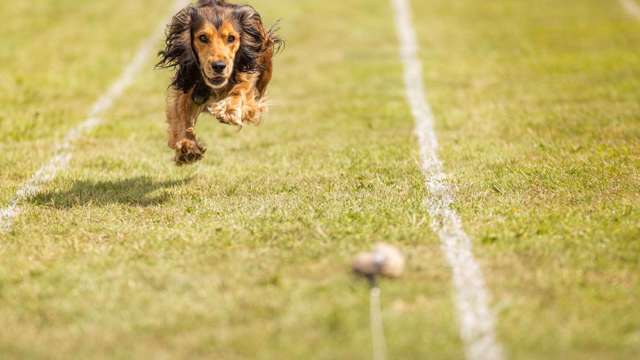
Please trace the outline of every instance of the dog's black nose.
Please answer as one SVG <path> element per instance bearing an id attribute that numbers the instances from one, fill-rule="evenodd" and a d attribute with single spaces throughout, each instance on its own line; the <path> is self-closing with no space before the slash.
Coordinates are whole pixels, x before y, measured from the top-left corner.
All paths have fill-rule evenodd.
<path id="1" fill-rule="evenodd" d="M 218 73 L 222 73 L 225 69 L 226 68 L 226 64 L 223 62 L 214 62 L 212 65 L 213 70 Z"/>

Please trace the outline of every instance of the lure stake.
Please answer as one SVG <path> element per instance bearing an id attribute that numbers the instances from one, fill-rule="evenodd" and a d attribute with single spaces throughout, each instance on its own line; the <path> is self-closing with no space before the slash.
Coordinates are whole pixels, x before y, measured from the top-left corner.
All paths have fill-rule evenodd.
<path id="1" fill-rule="evenodd" d="M 386 356 L 386 343 L 381 313 L 380 295 L 381 291 L 377 281 L 378 276 L 382 276 L 390 278 L 397 278 L 403 273 L 405 262 L 404 257 L 400 251 L 391 245 L 381 243 L 376 246 L 372 252 L 364 252 L 357 255 L 352 264 L 352 269 L 354 273 L 364 277 L 369 281 L 370 287 L 370 321 L 372 338 L 373 354 L 373 360 L 384 360 Z"/>

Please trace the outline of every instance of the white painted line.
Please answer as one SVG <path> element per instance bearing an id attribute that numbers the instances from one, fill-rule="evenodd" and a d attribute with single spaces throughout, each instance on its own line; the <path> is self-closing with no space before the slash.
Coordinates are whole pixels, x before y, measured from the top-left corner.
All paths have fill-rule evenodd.
<path id="1" fill-rule="evenodd" d="M 640 5 L 633 0 L 620 0 L 620 2 L 623 8 L 631 15 L 637 18 L 638 19 L 640 19 Z"/>
<path id="2" fill-rule="evenodd" d="M 452 271 L 456 305 L 459 319 L 461 336 L 465 346 L 466 358 L 470 360 L 495 360 L 503 358 L 503 350 L 496 338 L 494 327 L 494 315 L 489 307 L 489 296 L 481 270 L 473 255 L 471 240 L 464 231 L 459 216 L 452 207 L 454 199 L 453 194 L 447 182 L 442 163 L 437 156 L 438 144 L 434 128 L 434 117 L 431 109 L 426 100 L 426 93 L 422 79 L 422 66 L 417 56 L 418 49 L 415 32 L 412 25 L 410 5 L 408 0 L 391 0 L 395 11 L 396 25 L 401 45 L 400 51 L 405 70 L 404 77 L 407 95 L 416 123 L 415 131 L 419 143 L 422 169 L 424 173 L 426 186 L 429 193 L 425 203 L 432 220 L 432 227 L 442 241 L 442 247 Z"/>
<path id="3" fill-rule="evenodd" d="M 159 29 L 154 30 L 153 34 L 142 43 L 135 56 L 125 68 L 122 74 L 116 81 L 93 105 L 86 120 L 68 132 L 61 143 L 57 145 L 54 155 L 49 161 L 38 170 L 34 174 L 17 192 L 7 207 L 0 209 L 0 233 L 8 232 L 11 228 L 15 218 L 21 213 L 21 203 L 37 194 L 43 186 L 52 181 L 60 171 L 65 169 L 68 165 L 72 156 L 72 145 L 85 133 L 90 131 L 102 123 L 99 116 L 111 107 L 116 99 L 118 99 L 131 84 L 146 62 L 150 53 L 159 40 L 166 26 L 166 21 L 163 21 Z M 184 0 L 177 0 L 172 9 L 172 13 L 186 4 Z"/>

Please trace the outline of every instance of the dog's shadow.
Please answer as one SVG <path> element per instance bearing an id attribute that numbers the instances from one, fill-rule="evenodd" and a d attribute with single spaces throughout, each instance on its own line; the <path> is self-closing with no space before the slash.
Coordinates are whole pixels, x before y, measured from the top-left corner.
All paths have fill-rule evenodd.
<path id="1" fill-rule="evenodd" d="M 117 181 L 92 181 L 86 180 L 76 181 L 69 190 L 45 192 L 35 196 L 30 200 L 33 204 L 63 209 L 88 205 L 103 206 L 117 204 L 140 207 L 160 205 L 170 199 L 170 194 L 165 191 L 156 195 L 152 194 L 158 190 L 174 188 L 188 184 L 193 178 L 168 181 L 157 181 L 145 176 L 141 176 Z"/>

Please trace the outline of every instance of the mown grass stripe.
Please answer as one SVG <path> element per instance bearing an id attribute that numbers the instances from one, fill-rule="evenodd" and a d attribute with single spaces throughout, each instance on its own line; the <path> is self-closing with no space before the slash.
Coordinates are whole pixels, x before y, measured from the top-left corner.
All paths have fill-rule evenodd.
<path id="1" fill-rule="evenodd" d="M 167 23 L 164 18 L 162 22 L 153 32 L 140 46 L 131 62 L 127 64 L 119 78 L 112 85 L 93 105 L 86 119 L 67 133 L 61 143 L 57 145 L 54 155 L 47 163 L 38 169 L 30 179 L 21 186 L 7 207 L 0 209 L 0 233 L 11 231 L 14 220 L 21 212 L 20 204 L 25 200 L 36 195 L 42 187 L 53 180 L 59 172 L 67 167 L 72 156 L 72 145 L 84 134 L 90 131 L 102 123 L 102 119 L 98 117 L 111 107 L 115 100 L 119 98 L 132 83 L 137 75 L 142 69 L 155 45 L 159 41 Z M 177 0 L 172 8 L 172 13 L 185 4 L 185 0 Z"/>
<path id="2" fill-rule="evenodd" d="M 426 205 L 432 220 L 432 228 L 438 235 L 442 242 L 442 248 L 452 269 L 456 303 L 459 318 L 461 335 L 464 342 L 467 359 L 503 359 L 503 349 L 496 339 L 494 327 L 494 316 L 489 307 L 489 296 L 481 270 L 473 255 L 471 240 L 464 230 L 459 216 L 451 206 L 454 200 L 453 194 L 446 180 L 442 164 L 437 154 L 438 145 L 434 127 L 434 117 L 430 106 L 426 101 L 426 92 L 422 80 L 422 66 L 417 56 L 418 45 L 412 23 L 409 0 L 392 0 L 400 43 L 400 53 L 405 69 L 404 77 L 407 95 L 416 123 L 415 131 L 419 143 L 422 169 L 425 176 L 425 182 L 429 195 L 426 199 Z"/>

